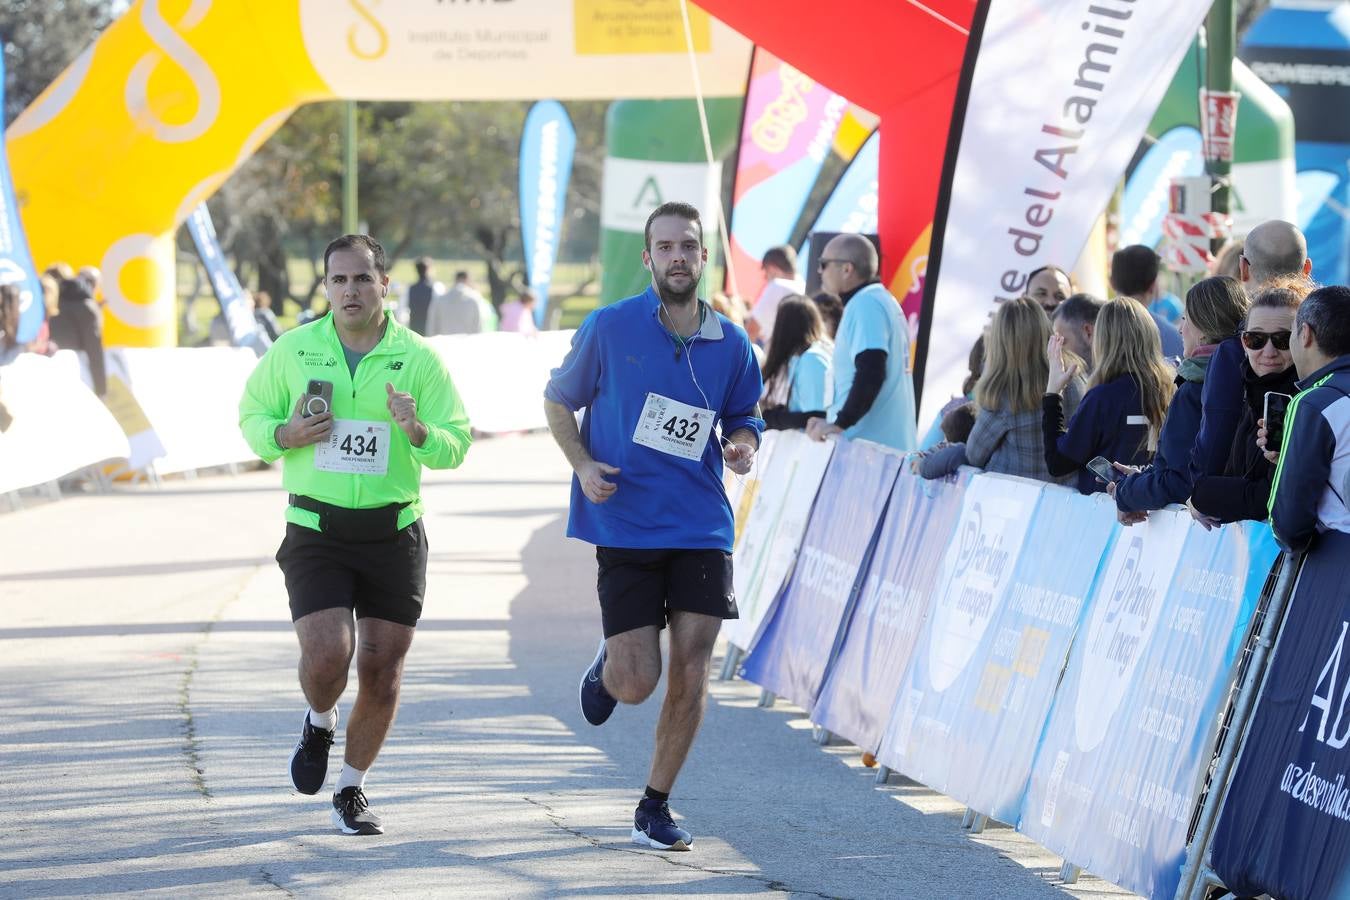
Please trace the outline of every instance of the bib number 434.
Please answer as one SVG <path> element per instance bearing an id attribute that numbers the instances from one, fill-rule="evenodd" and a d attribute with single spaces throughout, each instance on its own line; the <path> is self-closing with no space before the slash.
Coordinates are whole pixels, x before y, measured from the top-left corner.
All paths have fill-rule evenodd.
<path id="1" fill-rule="evenodd" d="M 373 457 L 378 454 L 378 435 L 347 434 L 338 447 L 346 454 L 359 457 L 367 455 Z"/>

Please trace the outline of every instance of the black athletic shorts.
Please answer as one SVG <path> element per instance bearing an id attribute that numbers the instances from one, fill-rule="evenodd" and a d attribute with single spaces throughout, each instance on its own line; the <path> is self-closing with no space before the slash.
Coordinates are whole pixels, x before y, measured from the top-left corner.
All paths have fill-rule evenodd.
<path id="1" fill-rule="evenodd" d="M 371 617 L 413 627 L 420 617 L 425 589 L 428 551 L 423 525 L 420 518 L 388 539 L 359 543 L 342 541 L 304 526 L 288 523 L 285 537 L 275 557 L 285 577 L 293 622 L 312 612 L 332 608 L 353 609 L 357 618 Z"/>
<path id="2" fill-rule="evenodd" d="M 603 634 L 606 638 L 645 626 L 665 627 L 671 610 L 694 612 L 724 619 L 738 619 L 733 586 L 732 554 L 716 549 L 661 550 L 597 547 L 598 578 L 597 585 L 602 615 Z"/>

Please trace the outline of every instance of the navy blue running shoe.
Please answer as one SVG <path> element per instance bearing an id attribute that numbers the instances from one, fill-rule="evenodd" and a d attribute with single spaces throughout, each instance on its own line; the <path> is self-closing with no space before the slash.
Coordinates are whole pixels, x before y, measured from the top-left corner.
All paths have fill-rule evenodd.
<path id="1" fill-rule="evenodd" d="M 631 835 L 633 843 L 660 850 L 677 851 L 687 851 L 692 848 L 692 834 L 674 824 L 667 802 L 643 798 L 635 811 L 634 826 Z"/>
<path id="2" fill-rule="evenodd" d="M 609 719 L 618 701 L 608 693 L 603 685 L 602 676 L 607 655 L 605 642 L 602 638 L 596 657 L 591 665 L 582 676 L 579 693 L 581 710 L 586 720 L 595 727 L 601 725 Z"/>
<path id="3" fill-rule="evenodd" d="M 329 752 L 335 738 L 335 730 L 325 730 L 318 728 L 311 723 L 307 709 L 303 723 L 301 737 L 291 757 L 289 767 L 292 784 L 298 792 L 309 795 L 317 794 L 322 788 L 326 780 Z"/>

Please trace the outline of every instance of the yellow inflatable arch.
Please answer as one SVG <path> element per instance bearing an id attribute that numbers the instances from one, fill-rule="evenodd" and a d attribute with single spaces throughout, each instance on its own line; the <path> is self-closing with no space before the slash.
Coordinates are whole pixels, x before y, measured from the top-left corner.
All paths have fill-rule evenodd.
<path id="1" fill-rule="evenodd" d="M 176 343 L 173 236 L 178 225 L 276 130 L 299 104 L 330 99 L 397 100 L 500 100 L 688 97 L 693 90 L 681 0 L 138 0 L 12 124 L 5 135 L 24 225 L 39 269 L 59 260 L 102 269 L 107 315 L 105 341 L 112 346 L 164 346 Z M 748 41 L 692 6 L 688 14 L 703 90 L 712 97 L 743 93 L 750 49 Z"/>

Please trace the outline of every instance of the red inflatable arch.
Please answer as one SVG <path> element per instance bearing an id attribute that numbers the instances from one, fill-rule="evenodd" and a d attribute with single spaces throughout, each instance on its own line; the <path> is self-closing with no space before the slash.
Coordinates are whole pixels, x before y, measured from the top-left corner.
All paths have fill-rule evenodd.
<path id="1" fill-rule="evenodd" d="M 696 0 L 697 4 L 733 28 L 818 81 L 881 117 L 879 230 L 883 250 L 882 277 L 909 312 L 917 313 L 950 126 L 968 35 L 976 8 L 974 0 L 834 0 L 824 3 L 805 0 Z"/>

